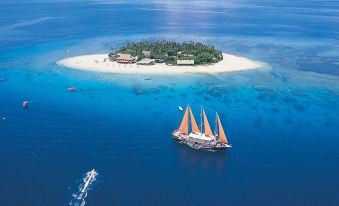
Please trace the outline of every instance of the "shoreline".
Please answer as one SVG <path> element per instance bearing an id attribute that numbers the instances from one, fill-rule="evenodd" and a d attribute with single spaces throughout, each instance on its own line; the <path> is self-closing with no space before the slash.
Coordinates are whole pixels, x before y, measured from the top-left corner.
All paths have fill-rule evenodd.
<path id="1" fill-rule="evenodd" d="M 104 59 L 108 59 L 108 54 L 98 54 L 84 55 L 65 58 L 57 61 L 56 64 L 60 66 L 66 67 L 72 69 L 89 71 L 107 73 L 130 74 L 171 74 L 194 73 L 199 74 L 222 73 L 251 70 L 256 69 L 263 67 L 268 64 L 262 62 L 256 61 L 243 57 L 225 53 L 223 53 L 223 60 L 217 63 L 209 65 L 185 66 L 175 66 L 177 65 L 170 66 L 163 63 L 157 63 L 154 65 L 147 65 L 127 64 L 122 64 L 115 62 L 109 61 Z"/>

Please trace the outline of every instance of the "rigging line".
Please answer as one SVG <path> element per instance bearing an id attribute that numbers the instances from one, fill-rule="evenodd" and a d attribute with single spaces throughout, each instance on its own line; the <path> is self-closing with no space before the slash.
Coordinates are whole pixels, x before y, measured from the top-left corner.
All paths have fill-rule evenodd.
<path id="1" fill-rule="evenodd" d="M 206 111 L 215 112 L 213 113 L 217 112 L 217 111 L 211 108 L 204 105 L 203 107 L 205 111 Z M 190 104 L 190 107 L 192 105 L 196 107 L 201 107 L 201 104 L 197 105 L 199 104 Z"/>

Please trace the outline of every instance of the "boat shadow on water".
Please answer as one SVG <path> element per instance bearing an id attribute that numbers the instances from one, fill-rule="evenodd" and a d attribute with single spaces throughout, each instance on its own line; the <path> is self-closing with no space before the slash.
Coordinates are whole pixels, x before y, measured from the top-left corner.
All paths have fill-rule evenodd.
<path id="1" fill-rule="evenodd" d="M 203 149 L 192 149 L 188 148 L 186 144 L 184 143 L 177 142 L 176 140 L 173 140 L 173 145 L 178 151 L 179 159 L 181 160 L 182 164 L 185 168 L 195 168 L 195 167 L 200 165 L 201 167 L 205 169 L 209 169 L 213 168 L 216 171 L 220 173 L 221 172 L 227 167 L 227 162 L 231 156 L 231 152 L 230 150 L 216 151 L 211 151 Z"/>

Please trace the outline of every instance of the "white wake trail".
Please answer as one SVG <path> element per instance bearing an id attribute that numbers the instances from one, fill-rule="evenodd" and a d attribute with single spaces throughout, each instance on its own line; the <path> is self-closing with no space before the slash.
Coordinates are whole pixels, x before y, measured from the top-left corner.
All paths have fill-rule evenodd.
<path id="1" fill-rule="evenodd" d="M 73 194 L 73 199 L 70 201 L 69 206 L 84 206 L 86 205 L 85 198 L 87 197 L 87 193 L 91 188 L 92 183 L 96 180 L 96 177 L 98 174 L 94 169 L 86 173 L 85 177 L 83 179 L 83 184 L 82 182 L 79 186 L 79 191 L 75 194 Z"/>

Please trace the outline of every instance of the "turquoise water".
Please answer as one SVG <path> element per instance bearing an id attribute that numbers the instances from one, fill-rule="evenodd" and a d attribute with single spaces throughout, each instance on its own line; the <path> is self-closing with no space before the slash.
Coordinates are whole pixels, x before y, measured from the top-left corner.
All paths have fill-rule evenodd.
<path id="1" fill-rule="evenodd" d="M 339 126 L 338 27 L 338 5 L 333 1 L 316 2 L 248 1 L 235 2 L 217 1 L 210 3 L 203 1 L 190 1 L 186 3 L 175 1 L 156 2 L 152 1 L 137 2 L 91 1 L 21 1 L 0 3 L 1 20 L 0 39 L 0 78 L 7 80 L 0 82 L 0 117 L 6 120 L 0 120 L 0 205 L 10 206 L 23 205 L 66 205 L 71 200 L 82 175 L 94 167 L 99 173 L 95 186 L 88 194 L 87 205 L 210 205 L 338 205 L 339 160 L 339 145 L 338 130 Z M 70 70 L 55 65 L 55 61 L 68 56 L 109 51 L 111 47 L 116 48 L 130 41 L 160 39 L 184 41 L 194 40 L 215 44 L 218 49 L 269 63 L 270 67 L 254 71 L 240 72 L 218 75 L 152 76 L 152 81 L 144 81 L 145 75 L 113 75 Z M 224 152 L 197 151 L 173 141 L 170 134 L 178 125 L 181 115 L 177 106 L 191 104 L 197 116 L 200 105 L 205 105 L 212 123 L 214 109 L 219 112 L 230 141 L 234 147 Z M 21 105 L 26 98 L 31 101 L 29 109 L 23 109 Z M 73 85 L 80 90 L 70 94 L 66 89 Z"/>

